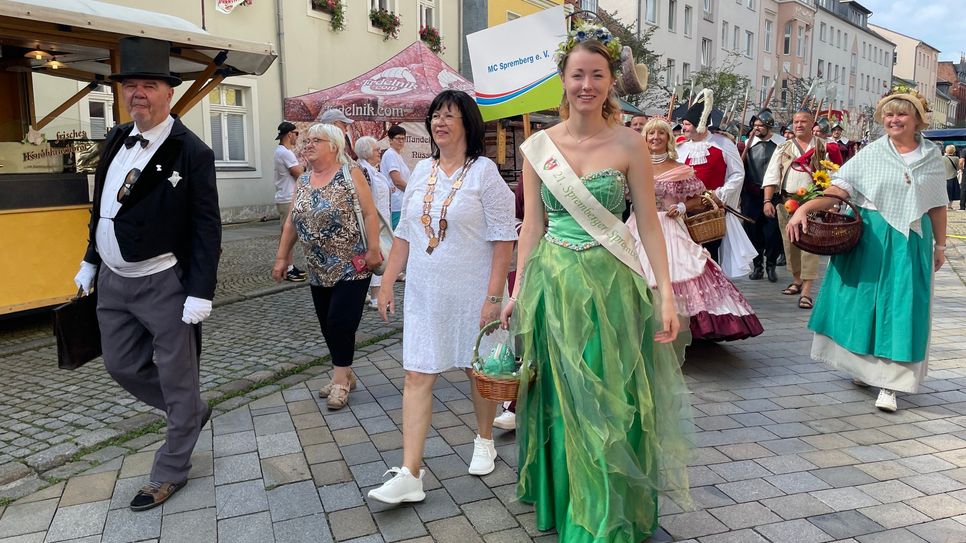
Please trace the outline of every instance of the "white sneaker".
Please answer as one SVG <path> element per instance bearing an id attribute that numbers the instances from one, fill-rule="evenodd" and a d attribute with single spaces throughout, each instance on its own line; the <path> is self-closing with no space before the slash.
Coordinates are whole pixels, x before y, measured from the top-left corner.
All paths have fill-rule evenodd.
<path id="1" fill-rule="evenodd" d="M 394 473 L 394 477 L 379 487 L 369 491 L 368 497 L 381 502 L 394 505 L 403 502 L 419 502 L 425 500 L 425 494 L 423 490 L 423 477 L 426 471 L 421 469 L 419 473 L 419 478 L 414 477 L 407 467 L 395 468 L 389 469 L 385 474 Z"/>
<path id="2" fill-rule="evenodd" d="M 488 440 L 483 438 L 478 435 L 474 441 L 474 453 L 468 470 L 469 474 L 481 476 L 491 473 L 495 468 L 494 460 L 496 459 L 497 455 L 493 440 Z"/>
<path id="3" fill-rule="evenodd" d="M 515 419 L 515 413 L 511 411 L 505 410 L 502 414 L 495 418 L 493 422 L 494 427 L 506 430 L 515 430 L 516 426 Z"/>
<path id="4" fill-rule="evenodd" d="M 893 412 L 897 411 L 897 404 L 895 392 L 887 389 L 881 389 L 875 404 L 875 406 L 880 410 L 888 412 Z"/>

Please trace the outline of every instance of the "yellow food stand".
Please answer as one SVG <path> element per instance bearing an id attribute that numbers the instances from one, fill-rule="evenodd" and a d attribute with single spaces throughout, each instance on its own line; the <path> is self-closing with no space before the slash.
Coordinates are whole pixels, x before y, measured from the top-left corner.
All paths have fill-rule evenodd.
<path id="1" fill-rule="evenodd" d="M 118 67 L 118 40 L 131 35 L 171 41 L 171 69 L 186 81 L 187 90 L 180 94 L 172 112 L 180 115 L 192 108 L 226 77 L 245 74 L 262 75 L 276 58 L 273 45 L 218 37 L 178 17 L 91 0 L 4 0 L 0 2 L 0 110 L 0 316 L 61 303 L 77 292 L 72 280 L 86 247 L 93 169 L 96 164 L 100 142 L 79 131 L 44 133 L 44 128 L 95 89 L 109 86 L 114 96 L 114 121 L 129 121 L 121 107 L 120 87 L 107 79 Z M 34 74 L 44 74 L 89 83 L 52 111 L 35 112 Z"/>

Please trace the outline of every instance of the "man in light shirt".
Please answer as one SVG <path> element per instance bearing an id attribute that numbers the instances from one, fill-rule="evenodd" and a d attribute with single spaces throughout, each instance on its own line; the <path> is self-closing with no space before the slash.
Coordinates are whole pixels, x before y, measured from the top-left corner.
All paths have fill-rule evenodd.
<path id="1" fill-rule="evenodd" d="M 396 190 L 392 192 L 390 206 L 392 226 L 394 230 L 399 222 L 406 186 L 411 173 L 401 154 L 406 141 L 406 130 L 399 125 L 395 125 L 388 130 L 389 148 L 383 154 L 380 165 L 380 172 L 391 180 Z"/>
<path id="2" fill-rule="evenodd" d="M 293 199 L 296 180 L 304 173 L 304 168 L 299 162 L 293 151 L 299 134 L 294 123 L 284 121 L 278 125 L 278 134 L 276 138 L 279 142 L 274 154 L 274 181 L 276 189 L 275 202 L 279 217 L 280 224 L 282 228 L 288 219 Z M 293 265 L 293 257 L 290 253 L 285 280 L 293 282 L 304 282 L 306 278 L 306 273 Z"/>
<path id="3" fill-rule="evenodd" d="M 166 413 L 166 440 L 156 452 L 148 483 L 138 491 L 129 505 L 132 510 L 141 511 L 156 507 L 185 485 L 191 466 L 190 456 L 211 411 L 200 395 L 199 360 L 201 349 L 201 322 L 210 314 L 215 288 L 221 238 L 221 229 L 213 151 L 170 112 L 173 88 L 182 82 L 169 71 L 170 43 L 146 38 L 133 37 L 120 39 L 120 71 L 110 77 L 121 84 L 124 105 L 134 122 L 116 126 L 107 137 L 105 148 L 96 171 L 89 244 L 74 283 L 83 291 L 91 291 L 96 275 L 97 313 L 105 368 L 120 385 L 139 400 Z"/>
<path id="4" fill-rule="evenodd" d="M 814 117 L 810 111 L 802 110 L 794 115 L 792 123 L 793 139 L 784 142 L 776 148 L 768 164 L 762 182 L 764 197 L 763 212 L 766 217 L 778 217 L 779 227 L 783 242 L 788 271 L 793 275 L 793 282 L 781 292 L 786 295 L 798 295 L 798 306 L 803 309 L 811 309 L 815 303 L 811 293 L 812 285 L 818 274 L 819 259 L 817 255 L 803 251 L 790 243 L 786 229 L 790 216 L 783 203 L 787 195 L 796 193 L 799 188 L 808 187 L 813 181 L 809 173 L 792 168 L 792 163 L 798 161 L 808 162 L 815 171 L 820 168 L 819 161 L 828 159 L 841 164 L 841 157 L 835 148 L 826 149 L 824 138 L 813 135 Z"/>

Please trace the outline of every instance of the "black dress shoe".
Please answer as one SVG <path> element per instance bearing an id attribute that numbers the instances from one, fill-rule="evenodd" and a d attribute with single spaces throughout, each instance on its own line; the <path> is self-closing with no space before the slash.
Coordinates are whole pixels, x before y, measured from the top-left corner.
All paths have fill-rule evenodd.
<path id="1" fill-rule="evenodd" d="M 749 276 L 749 280 L 761 280 L 764 275 L 764 269 L 760 266 L 756 266 L 753 271 Z"/>
<path id="2" fill-rule="evenodd" d="M 777 277 L 775 267 L 775 265 L 767 265 L 766 270 L 768 281 L 773 283 L 777 282 Z"/>

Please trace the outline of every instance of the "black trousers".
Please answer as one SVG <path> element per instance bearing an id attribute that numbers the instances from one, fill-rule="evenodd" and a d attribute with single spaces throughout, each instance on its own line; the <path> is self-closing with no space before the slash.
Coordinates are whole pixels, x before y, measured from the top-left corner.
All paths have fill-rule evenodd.
<path id="1" fill-rule="evenodd" d="M 330 287 L 312 286 L 310 288 L 315 309 L 323 336 L 330 352 L 332 362 L 334 366 L 345 367 L 351 366 L 353 359 L 356 334 L 362 317 L 366 297 L 371 279 L 367 278 L 362 280 L 341 281 Z"/>
<path id="2" fill-rule="evenodd" d="M 765 264 L 773 267 L 783 251 L 783 243 L 777 217 L 766 217 L 763 212 L 764 198 L 760 190 L 754 190 L 744 189 L 741 195 L 741 212 L 746 216 L 755 220 L 754 223 L 743 222 L 743 228 L 758 253 L 752 262 L 756 268 L 761 267 Z"/>

